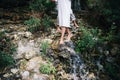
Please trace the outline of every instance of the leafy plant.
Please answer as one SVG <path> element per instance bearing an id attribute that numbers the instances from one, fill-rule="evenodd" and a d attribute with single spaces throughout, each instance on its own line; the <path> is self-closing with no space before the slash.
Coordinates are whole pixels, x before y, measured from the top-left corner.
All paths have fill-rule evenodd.
<path id="1" fill-rule="evenodd" d="M 11 55 L 6 53 L 7 52 L 0 52 L 0 68 L 6 68 L 4 67 L 10 66 L 14 64 L 14 60 L 12 56 Z"/>
<path id="2" fill-rule="evenodd" d="M 119 72 L 117 67 L 111 63 L 107 62 L 106 61 L 104 67 L 105 65 L 105 69 L 110 76 L 111 77 L 116 80 L 120 77 L 116 75 L 119 73 L 117 72 Z"/>
<path id="3" fill-rule="evenodd" d="M 48 41 L 43 41 L 41 45 L 42 50 L 42 54 L 45 55 L 47 52 L 47 50 L 49 46 Z"/>
<path id="4" fill-rule="evenodd" d="M 40 72 L 44 74 L 55 74 L 56 70 L 54 66 L 50 64 L 52 63 L 48 62 L 47 64 L 41 64 L 40 68 Z"/>
<path id="5" fill-rule="evenodd" d="M 81 34 L 80 39 L 77 40 L 76 45 L 76 50 L 79 52 L 81 52 L 91 48 L 93 48 L 96 43 L 98 39 L 97 33 L 98 35 L 97 31 L 98 33 L 97 29 L 88 29 L 84 27 L 81 27 L 81 30 L 82 34 L 81 32 L 82 36 Z"/>
<path id="6" fill-rule="evenodd" d="M 16 51 L 15 46 L 11 43 L 9 38 L 6 36 L 4 31 L 2 32 L 0 32 L 0 68 L 2 69 L 6 67 L 10 66 L 14 64 L 14 60 L 12 56 L 11 55 Z"/>
<path id="7" fill-rule="evenodd" d="M 26 24 L 28 26 L 28 30 L 31 32 L 35 32 L 39 30 L 40 28 L 40 19 L 33 17 L 29 18 L 31 19 L 25 21 L 24 24 Z"/>
<path id="8" fill-rule="evenodd" d="M 32 10 L 36 11 L 40 12 L 38 11 L 43 12 L 47 12 L 51 10 L 51 8 L 52 10 L 55 5 L 56 4 L 54 4 L 49 0 L 34 0 L 30 2 L 30 6 L 28 7 Z"/>
<path id="9" fill-rule="evenodd" d="M 44 30 L 47 31 L 48 31 L 52 23 L 51 19 L 52 18 L 46 15 L 41 19 L 41 24 Z"/>

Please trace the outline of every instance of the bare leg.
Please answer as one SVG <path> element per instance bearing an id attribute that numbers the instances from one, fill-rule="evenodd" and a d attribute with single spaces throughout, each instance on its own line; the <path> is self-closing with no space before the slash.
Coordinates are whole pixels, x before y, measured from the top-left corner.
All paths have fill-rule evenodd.
<path id="1" fill-rule="evenodd" d="M 66 29 L 65 27 L 60 28 L 62 29 L 61 32 L 60 44 L 64 44 L 64 37 Z"/>
<path id="2" fill-rule="evenodd" d="M 68 32 L 67 41 L 70 41 L 72 36 L 73 36 L 72 33 L 71 33 L 69 28 L 67 28 L 67 34 Z"/>
<path id="3" fill-rule="evenodd" d="M 75 20 L 74 19 L 73 23 L 76 28 L 78 28 L 79 27 Z"/>
<path id="4" fill-rule="evenodd" d="M 59 32 L 57 33 L 61 32 L 61 30 L 59 26 L 60 25 L 57 25 L 57 28 L 56 32 Z"/>

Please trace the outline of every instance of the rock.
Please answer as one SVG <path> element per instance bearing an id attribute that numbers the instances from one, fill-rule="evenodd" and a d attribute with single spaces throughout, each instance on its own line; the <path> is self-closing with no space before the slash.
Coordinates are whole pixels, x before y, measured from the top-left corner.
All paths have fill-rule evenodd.
<path id="1" fill-rule="evenodd" d="M 62 71 L 60 71 L 56 74 L 60 77 L 59 78 L 58 80 L 72 80 L 69 74 L 67 74 L 63 69 Z"/>
<path id="2" fill-rule="evenodd" d="M 111 50 L 111 52 L 112 56 L 116 55 L 119 50 L 119 48 L 117 47 L 113 47 Z"/>
<path id="3" fill-rule="evenodd" d="M 59 46 L 59 40 L 56 40 L 51 43 L 51 47 L 52 49 L 56 49 L 57 50 Z"/>
<path id="4" fill-rule="evenodd" d="M 58 64 L 56 69 L 58 70 L 56 71 L 60 71 L 63 70 L 63 66 L 62 66 L 59 64 Z"/>
<path id="5" fill-rule="evenodd" d="M 24 41 L 26 40 L 22 41 L 19 41 L 18 43 L 17 54 L 15 54 L 14 58 L 17 59 L 24 58 L 29 59 L 33 57 L 39 53 L 39 47 L 36 48 L 35 45 L 34 40 L 26 41 L 28 40 Z"/>
<path id="6" fill-rule="evenodd" d="M 16 69 L 11 69 L 11 71 L 14 75 L 15 74 L 20 70 Z"/>
<path id="7" fill-rule="evenodd" d="M 28 71 L 23 71 L 25 72 L 21 72 L 22 78 L 22 80 L 50 80 L 49 76 L 45 74 L 40 74 L 34 73 L 30 75 L 30 72 Z"/>
<path id="8" fill-rule="evenodd" d="M 59 49 L 60 53 L 59 51 L 58 55 L 64 58 L 68 58 L 72 55 L 75 55 L 76 53 L 73 48 L 69 47 L 65 45 L 59 45 Z"/>
<path id="9" fill-rule="evenodd" d="M 27 60 L 23 59 L 19 61 L 20 65 L 20 70 L 25 71 L 23 70 L 27 70 L 26 69 Z"/>
<path id="10" fill-rule="evenodd" d="M 11 76 L 13 74 L 7 73 L 2 76 L 6 78 L 7 78 Z"/>
<path id="11" fill-rule="evenodd" d="M 63 52 L 58 53 L 59 56 L 64 58 L 69 59 L 70 55 L 69 52 L 65 51 L 61 51 Z"/>
<path id="12" fill-rule="evenodd" d="M 49 39 L 44 39 L 43 38 L 42 43 L 47 42 L 49 44 L 51 44 L 53 40 Z"/>
<path id="13" fill-rule="evenodd" d="M 101 62 L 97 62 L 97 64 L 99 71 L 103 71 L 104 68 L 102 64 L 99 63 Z"/>
<path id="14" fill-rule="evenodd" d="M 114 63 L 115 59 L 116 58 L 111 57 L 107 57 L 107 59 L 106 60 L 111 63 Z"/>
<path id="15" fill-rule="evenodd" d="M 29 60 L 29 62 L 27 62 L 26 66 L 26 70 L 34 70 L 35 69 L 39 70 L 40 64 L 41 63 L 43 63 L 43 61 L 41 57 L 39 56 L 40 57 L 35 57 Z M 35 70 L 35 71 L 36 71 L 37 70 Z"/>
<path id="16" fill-rule="evenodd" d="M 89 79 L 91 80 L 95 80 L 96 78 L 94 74 L 95 73 L 90 73 L 88 76 Z"/>
<path id="17" fill-rule="evenodd" d="M 24 36 L 27 38 L 32 38 L 32 33 L 30 32 L 25 32 Z"/>
<path id="18" fill-rule="evenodd" d="M 30 51 L 24 54 L 25 59 L 31 59 L 31 58 L 36 56 L 37 54 L 34 50 L 30 50 Z"/>
<path id="19" fill-rule="evenodd" d="M 110 53 L 110 52 L 106 50 L 105 52 L 104 50 L 104 53 L 107 57 Z"/>
<path id="20" fill-rule="evenodd" d="M 74 43 L 71 41 L 65 41 L 65 45 L 70 48 L 74 49 L 75 47 Z"/>
<path id="21" fill-rule="evenodd" d="M 34 73 L 33 78 L 32 80 L 50 80 L 48 75 L 42 74 L 35 74 Z"/>
<path id="22" fill-rule="evenodd" d="M 19 38 L 17 34 L 14 34 L 13 37 L 14 40 L 18 40 Z"/>
<path id="23" fill-rule="evenodd" d="M 30 73 L 28 72 L 30 71 L 23 71 L 25 72 L 21 73 L 22 77 L 23 80 L 29 80 Z"/>

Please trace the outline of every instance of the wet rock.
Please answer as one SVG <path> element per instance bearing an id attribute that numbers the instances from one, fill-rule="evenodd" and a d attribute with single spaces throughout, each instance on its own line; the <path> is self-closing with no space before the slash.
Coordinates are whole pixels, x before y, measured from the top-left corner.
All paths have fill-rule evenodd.
<path id="1" fill-rule="evenodd" d="M 108 50 L 105 50 L 104 53 L 107 57 L 110 53 Z"/>
<path id="2" fill-rule="evenodd" d="M 100 62 L 97 62 L 97 64 L 99 71 L 103 71 L 104 68 L 103 65 L 100 64 Z"/>
<path id="3" fill-rule="evenodd" d="M 117 47 L 113 47 L 111 50 L 111 55 L 113 56 L 117 54 L 119 50 L 119 48 Z"/>
<path id="4" fill-rule="evenodd" d="M 107 61 L 113 63 L 115 60 L 113 57 L 107 57 Z"/>
<path id="5" fill-rule="evenodd" d="M 58 55 L 64 58 L 68 58 L 72 55 L 75 55 L 76 53 L 74 49 L 74 46 L 72 42 L 65 42 L 65 44 L 63 44 L 59 45 L 58 50 L 59 48 L 59 52 Z"/>
<path id="6" fill-rule="evenodd" d="M 70 55 L 67 51 L 61 51 L 61 53 L 60 51 L 58 55 L 61 57 L 69 59 Z"/>
<path id="7" fill-rule="evenodd" d="M 75 46 L 73 42 L 71 41 L 65 41 L 65 45 L 73 49 L 75 48 Z"/>

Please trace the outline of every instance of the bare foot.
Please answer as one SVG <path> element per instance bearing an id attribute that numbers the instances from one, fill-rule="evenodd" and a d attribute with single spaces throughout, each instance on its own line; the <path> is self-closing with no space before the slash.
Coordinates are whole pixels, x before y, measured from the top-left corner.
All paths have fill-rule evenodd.
<path id="1" fill-rule="evenodd" d="M 60 40 L 59 44 L 64 44 L 64 41 L 62 40 Z"/>
<path id="2" fill-rule="evenodd" d="M 59 29 L 56 30 L 57 33 L 61 33 L 61 30 Z"/>
<path id="3" fill-rule="evenodd" d="M 59 33 L 61 33 L 61 31 L 60 27 L 57 27 L 57 28 L 56 32 Z"/>
<path id="4" fill-rule="evenodd" d="M 76 28 L 80 27 L 75 23 L 76 24 L 74 24 Z"/>
<path id="5" fill-rule="evenodd" d="M 67 38 L 67 41 L 70 41 L 72 36 L 73 36 L 73 34 L 69 34 Z"/>

